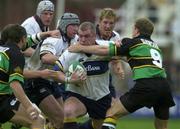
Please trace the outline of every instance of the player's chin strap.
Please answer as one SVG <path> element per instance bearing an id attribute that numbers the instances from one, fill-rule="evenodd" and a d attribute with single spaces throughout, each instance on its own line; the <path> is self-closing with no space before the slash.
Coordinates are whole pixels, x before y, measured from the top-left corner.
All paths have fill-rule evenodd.
<path id="1" fill-rule="evenodd" d="M 68 43 L 69 46 L 70 44 L 71 38 L 68 37 L 67 34 L 60 30 L 60 31 L 63 41 Z"/>
<path id="2" fill-rule="evenodd" d="M 104 120 L 102 127 L 102 129 L 116 129 L 117 119 L 116 118 L 108 117 Z"/>

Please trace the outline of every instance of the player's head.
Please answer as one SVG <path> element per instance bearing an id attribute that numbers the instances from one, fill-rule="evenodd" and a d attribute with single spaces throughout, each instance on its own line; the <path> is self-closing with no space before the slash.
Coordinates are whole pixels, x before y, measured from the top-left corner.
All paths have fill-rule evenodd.
<path id="1" fill-rule="evenodd" d="M 47 0 L 42 0 L 44 1 L 40 1 L 37 7 L 36 14 L 38 16 L 39 16 L 42 22 L 45 26 L 49 26 L 51 23 L 53 18 L 54 12 L 54 5 L 51 1 Z"/>
<path id="2" fill-rule="evenodd" d="M 76 34 L 77 34 L 79 23 L 80 25 L 80 21 L 78 15 L 73 13 L 64 13 L 62 17 L 58 20 L 57 27 L 60 31 L 62 34 L 66 34 L 69 38 L 73 38 L 75 35 Z"/>
<path id="3" fill-rule="evenodd" d="M 103 38 L 107 39 L 111 37 L 113 29 L 114 29 L 115 23 L 117 18 L 115 13 L 113 9 L 109 8 L 105 8 L 100 12 L 99 21 L 99 28 L 100 34 L 102 37 Z"/>
<path id="4" fill-rule="evenodd" d="M 21 48 L 24 47 L 25 43 L 26 43 L 26 39 L 27 35 L 25 28 L 17 24 L 9 24 L 3 28 L 1 35 L 1 39 L 5 44 L 5 42 L 9 42 L 19 44 L 21 43 Z"/>
<path id="5" fill-rule="evenodd" d="M 90 22 L 83 22 L 79 27 L 78 33 L 79 37 L 79 40 L 80 44 L 85 45 L 90 45 L 95 44 L 96 36 L 96 28 L 94 24 Z"/>
<path id="6" fill-rule="evenodd" d="M 141 35 L 149 37 L 151 37 L 152 34 L 154 29 L 154 24 L 148 19 L 144 18 L 140 18 L 136 20 L 134 26 L 133 33 L 133 37 L 135 37 Z"/>

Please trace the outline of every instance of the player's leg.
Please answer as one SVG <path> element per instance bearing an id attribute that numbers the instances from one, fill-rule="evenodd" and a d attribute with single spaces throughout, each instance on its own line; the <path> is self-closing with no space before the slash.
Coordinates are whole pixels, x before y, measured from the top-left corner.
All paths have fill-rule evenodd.
<path id="1" fill-rule="evenodd" d="M 84 103 L 86 106 L 87 107 L 89 116 L 91 119 L 80 125 L 80 129 L 100 129 L 104 120 L 106 117 L 106 113 L 109 108 L 110 108 L 111 104 L 111 95 L 109 94 L 107 95 L 102 98 L 98 100 L 94 100 L 86 98 L 86 101 Z"/>
<path id="2" fill-rule="evenodd" d="M 157 96 L 158 96 L 158 99 L 154 102 L 156 102 L 153 107 L 154 111 L 155 117 L 154 125 L 156 129 L 167 129 L 168 127 L 169 112 L 169 108 L 175 105 L 174 100 L 173 102 L 173 98 L 172 96 L 170 87 L 167 81 L 168 80 L 163 79 L 159 79 L 155 81 L 158 83 L 154 86 L 156 86 L 158 90 L 156 91 L 159 91 Z"/>
<path id="3" fill-rule="evenodd" d="M 167 129 L 168 127 L 168 120 L 162 120 L 158 118 L 155 118 L 154 124 L 156 129 Z"/>
<path id="4" fill-rule="evenodd" d="M 167 129 L 168 127 L 169 112 L 169 107 L 160 107 L 156 106 L 155 108 L 154 106 L 154 110 L 155 116 L 154 125 L 156 129 Z"/>
<path id="5" fill-rule="evenodd" d="M 129 113 L 126 108 L 125 108 L 120 100 L 121 99 L 116 98 L 111 106 L 108 110 L 106 114 L 106 118 L 103 123 L 102 128 L 103 129 L 115 129 L 116 127 L 118 117 L 119 118 L 125 115 L 129 114 Z"/>
<path id="6" fill-rule="evenodd" d="M 53 95 L 49 95 L 47 96 L 40 102 L 39 106 L 43 113 L 47 116 L 49 120 L 52 124 L 54 127 L 58 128 L 62 128 L 63 126 L 63 121 L 64 117 L 62 116 L 64 116 L 63 109 L 63 105 L 62 107 L 54 97 Z"/>
<path id="7" fill-rule="evenodd" d="M 29 80 L 27 88 L 25 90 L 31 100 L 39 106 L 39 107 L 48 119 L 55 128 L 59 128 L 58 129 L 63 127 L 63 121 L 64 115 L 63 110 L 63 106 L 60 105 L 52 94 L 52 92 L 50 88 L 53 87 L 52 83 L 46 80 L 40 78 L 36 78 L 38 79 Z"/>
<path id="8" fill-rule="evenodd" d="M 65 100 L 64 105 L 64 129 L 78 129 L 77 118 L 78 117 L 83 115 L 86 114 L 87 110 L 85 106 L 78 98 L 72 96 L 70 97 L 69 97 Z"/>

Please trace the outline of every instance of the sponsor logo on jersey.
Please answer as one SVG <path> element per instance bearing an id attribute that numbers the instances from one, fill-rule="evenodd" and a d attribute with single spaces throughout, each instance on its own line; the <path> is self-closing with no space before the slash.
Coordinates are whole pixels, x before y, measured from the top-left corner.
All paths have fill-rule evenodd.
<path id="1" fill-rule="evenodd" d="M 99 67 L 101 66 L 94 66 L 88 65 L 87 67 L 86 65 L 86 70 L 89 71 L 94 71 L 102 69 Z"/>

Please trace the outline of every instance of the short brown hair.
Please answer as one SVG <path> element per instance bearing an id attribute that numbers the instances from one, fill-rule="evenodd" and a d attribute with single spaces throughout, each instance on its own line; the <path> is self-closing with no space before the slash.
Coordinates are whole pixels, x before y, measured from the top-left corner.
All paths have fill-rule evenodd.
<path id="1" fill-rule="evenodd" d="M 102 21 L 104 17 L 105 18 L 114 18 L 115 22 L 117 18 L 117 17 L 113 9 L 109 8 L 105 8 L 101 10 L 103 11 L 100 12 L 99 20 Z"/>
<path id="2" fill-rule="evenodd" d="M 26 38 L 27 34 L 25 28 L 17 24 L 9 24 L 5 26 L 2 31 L 1 35 L 1 39 L 4 43 L 8 41 L 11 42 L 15 43 L 19 43 L 19 42 L 24 35 Z"/>
<path id="3" fill-rule="evenodd" d="M 145 18 L 139 18 L 141 19 L 137 19 L 135 22 L 135 27 L 140 31 L 138 32 L 142 35 L 151 36 L 153 32 L 154 28 L 154 25 L 149 19 Z"/>
<path id="4" fill-rule="evenodd" d="M 86 22 L 88 21 L 81 23 L 79 27 L 79 30 L 85 31 L 89 29 L 90 30 L 92 31 L 90 32 L 96 33 L 96 28 L 94 24 L 90 22 Z"/>

